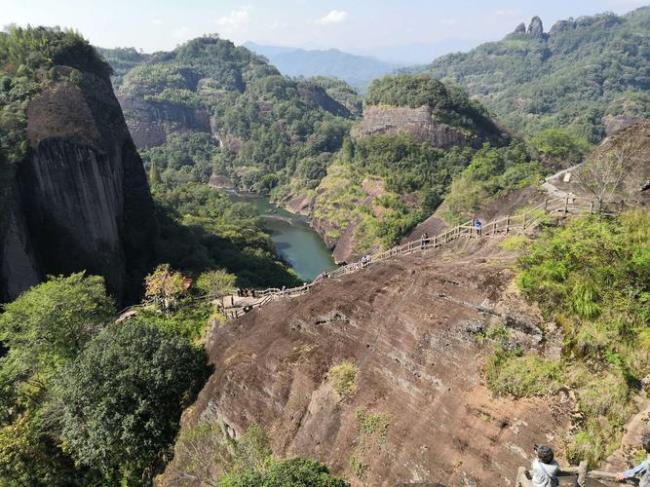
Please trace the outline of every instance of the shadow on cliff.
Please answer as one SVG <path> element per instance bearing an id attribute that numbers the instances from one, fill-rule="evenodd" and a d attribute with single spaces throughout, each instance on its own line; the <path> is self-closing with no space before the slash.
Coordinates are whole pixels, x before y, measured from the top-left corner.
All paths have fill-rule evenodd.
<path id="1" fill-rule="evenodd" d="M 155 212 L 159 230 L 155 247 L 156 263 L 169 263 L 173 268 L 180 269 L 196 274 L 212 269 L 221 268 L 237 276 L 237 284 L 240 288 L 261 287 L 295 286 L 300 284 L 296 277 L 278 262 L 267 256 L 254 253 L 250 250 L 246 251 L 246 243 L 244 237 L 222 237 L 209 231 L 200 225 L 185 225 L 178 222 L 178 217 L 173 210 L 155 202 Z"/>

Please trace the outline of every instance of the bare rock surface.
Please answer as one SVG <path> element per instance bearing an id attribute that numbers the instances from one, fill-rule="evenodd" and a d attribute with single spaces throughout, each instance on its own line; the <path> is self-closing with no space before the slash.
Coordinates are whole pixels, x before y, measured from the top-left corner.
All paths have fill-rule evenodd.
<path id="1" fill-rule="evenodd" d="M 401 132 L 407 132 L 419 140 L 428 142 L 437 147 L 450 147 L 456 145 L 467 145 L 469 141 L 463 132 L 449 125 L 434 120 L 432 109 L 426 105 L 418 108 L 379 106 L 371 106 L 366 108 L 363 119 L 352 131 L 352 135 L 357 138 L 375 135 L 390 134 Z"/>
<path id="2" fill-rule="evenodd" d="M 260 424 L 270 435 L 274 452 L 282 457 L 303 456 L 319 458 L 336 473 L 350 479 L 354 486 L 386 486 L 422 482 L 446 486 L 513 485 L 517 467 L 528 463 L 534 442 L 556 443 L 567 424 L 570 406 L 560 402 L 552 409 L 545 400 L 515 400 L 493 397 L 484 383 L 482 370 L 487 349 L 475 336 L 494 323 L 526 323 L 528 327 L 512 328 L 512 336 L 527 348 L 539 347 L 540 316 L 510 286 L 513 276 L 509 257 L 494 258 L 500 251 L 493 245 L 468 241 L 452 251 L 417 255 L 375 265 L 339 280 L 325 281 L 306 296 L 277 302 L 212 331 L 208 348 L 215 372 L 193 406 L 183 416 L 183 432 L 205 421 L 217 424 L 232 437 L 240 437 L 252 423 Z M 197 485 L 219 469 L 214 465 L 198 473 L 179 453 L 157 482 L 157 486 Z M 347 359 L 358 368 L 356 392 L 342 398 L 326 379 L 329 369 Z M 362 421 L 371 414 L 379 429 L 369 433 Z"/>
<path id="3" fill-rule="evenodd" d="M 152 202 L 143 166 L 125 123 L 123 115 L 108 78 L 86 72 L 84 82 L 80 87 L 67 81 L 54 82 L 31 100 L 27 108 L 27 135 L 31 148 L 29 157 L 20 163 L 11 186 L 7 226 L 0 229 L 0 299 L 12 299 L 47 275 L 68 274 L 81 271 L 104 276 L 110 291 L 119 300 L 133 298 L 138 294 L 142 280 L 148 269 L 155 228 Z"/>

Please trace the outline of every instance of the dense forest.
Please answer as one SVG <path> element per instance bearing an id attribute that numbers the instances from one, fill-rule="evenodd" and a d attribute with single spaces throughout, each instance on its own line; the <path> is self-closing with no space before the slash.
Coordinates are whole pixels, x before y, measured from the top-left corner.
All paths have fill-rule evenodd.
<path id="1" fill-rule="evenodd" d="M 471 51 L 444 56 L 434 61 L 425 71 L 436 78 L 455 82 L 464 87 L 470 95 L 476 97 L 513 131 L 530 136 L 543 129 L 563 127 L 593 143 L 600 141 L 609 129 L 615 129 L 620 121 L 629 118 L 646 118 L 650 113 L 650 98 L 647 93 L 650 86 L 650 36 L 650 8 L 644 7 L 623 16 L 608 13 L 557 22 L 548 33 L 520 29 L 497 42 L 486 43 Z"/>
<path id="2" fill-rule="evenodd" d="M 232 179 L 236 186 L 257 191 L 268 191 L 276 187 L 312 187 L 324 174 L 324 165 L 341 146 L 351 115 L 358 105 L 350 91 L 335 85 L 324 88 L 318 83 L 307 80 L 292 80 L 283 76 L 262 58 L 245 49 L 217 37 L 203 37 L 189 42 L 169 53 L 157 53 L 132 69 L 117 81 L 127 120 L 138 142 L 138 126 L 150 124 L 162 124 L 165 136 L 163 141 L 142 140 L 141 147 L 157 147 L 158 154 L 176 151 L 180 143 L 184 152 L 193 153 L 205 145 L 206 138 L 187 137 L 170 141 L 166 136 L 180 132 L 211 133 L 216 139 L 208 139 L 221 149 L 211 160 L 211 169 Z M 105 52 L 109 59 L 117 59 L 118 66 L 124 66 L 135 54 L 129 50 Z M 207 118 L 210 122 L 185 123 L 186 113 L 198 114 L 197 118 Z M 135 98 L 144 100 L 147 106 L 144 112 L 128 102 Z M 327 94 L 328 90 L 339 93 L 341 104 Z M 170 113 L 170 117 L 159 119 L 158 112 Z M 207 183 L 206 173 L 195 178 Z M 149 165 L 149 156 L 144 152 L 145 163 Z M 164 168 L 159 168 L 164 179 Z"/>

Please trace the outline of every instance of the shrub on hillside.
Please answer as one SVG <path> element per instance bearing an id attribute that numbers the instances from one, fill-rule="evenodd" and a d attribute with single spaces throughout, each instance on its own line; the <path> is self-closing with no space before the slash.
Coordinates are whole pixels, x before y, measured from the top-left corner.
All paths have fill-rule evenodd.
<path id="1" fill-rule="evenodd" d="M 191 402 L 208 375 L 205 353 L 193 347 L 186 341 L 150 325 L 136 322 L 128 322 L 110 326 L 94 338 L 73 363 L 66 367 L 59 376 L 56 389 L 57 407 L 60 411 L 62 446 L 82 465 L 90 466 L 102 472 L 107 481 L 118 483 L 122 479 L 138 484 L 141 479 L 151 478 L 161 464 L 162 454 L 172 443 L 177 431 L 182 410 Z"/>

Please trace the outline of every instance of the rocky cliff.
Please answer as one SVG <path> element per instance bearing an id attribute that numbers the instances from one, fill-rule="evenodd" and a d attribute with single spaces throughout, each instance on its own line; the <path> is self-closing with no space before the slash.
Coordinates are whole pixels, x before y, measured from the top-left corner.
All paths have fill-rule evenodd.
<path id="1" fill-rule="evenodd" d="M 142 148 L 158 146 L 165 143 L 168 134 L 178 132 L 196 131 L 201 132 L 211 132 L 209 113 L 205 110 L 163 101 L 146 101 L 143 96 L 133 95 L 126 95 L 119 98 L 120 103 L 125 112 L 129 113 L 129 128 L 136 146 Z"/>
<path id="2" fill-rule="evenodd" d="M 418 108 L 381 106 L 369 106 L 364 112 L 363 120 L 352 129 L 352 136 L 357 138 L 367 136 L 405 132 L 409 133 L 416 139 L 422 142 L 428 142 L 437 147 L 445 148 L 457 145 L 463 146 L 470 142 L 470 138 L 463 131 L 444 123 L 435 121 L 431 107 L 423 106 Z"/>
<path id="3" fill-rule="evenodd" d="M 79 70 L 56 62 L 50 69 L 47 79 L 41 78 L 41 89 L 26 102 L 26 119 L 25 136 L 29 147 L 25 156 L 10 167 L 5 165 L 7 196 L 4 202 L 7 225 L 0 230 L 0 296 L 4 299 L 11 299 L 49 274 L 66 274 L 82 270 L 105 277 L 110 291 L 120 301 L 134 298 L 139 292 L 143 277 L 149 266 L 155 232 L 153 205 L 142 163 L 125 123 L 120 106 L 113 92 L 107 70 Z"/>
<path id="4" fill-rule="evenodd" d="M 306 456 L 320 459 L 336 473 L 350 479 L 353 486 L 391 486 L 404 484 L 457 486 L 512 485 L 517 467 L 528 463 L 534 441 L 554 442 L 567 424 L 571 400 L 558 398 L 553 409 L 543 400 L 513 400 L 493 397 L 482 380 L 485 348 L 481 339 L 491 324 L 504 323 L 517 346 L 546 349 L 553 354 L 553 329 L 546 328 L 546 341 L 542 344 L 540 328 L 544 324 L 537 310 L 525 304 L 514 289 L 508 256 L 494 254 L 496 250 L 479 248 L 463 254 L 426 254 L 380 264 L 339 280 L 323 282 L 308 296 L 277 302 L 225 326 L 214 328 L 209 338 L 209 353 L 216 370 L 194 405 L 185 412 L 181 436 L 190 443 L 178 442 L 174 459 L 158 482 L 159 486 L 204 486 L 219 473 L 219 463 L 212 460 L 216 440 L 201 441 L 198 432 L 209 426 L 236 440 L 254 423 L 262 426 L 271 436 L 275 453 L 281 456 Z M 332 380 L 332 368 L 347 361 L 355 371 L 354 387 L 341 391 Z"/>

